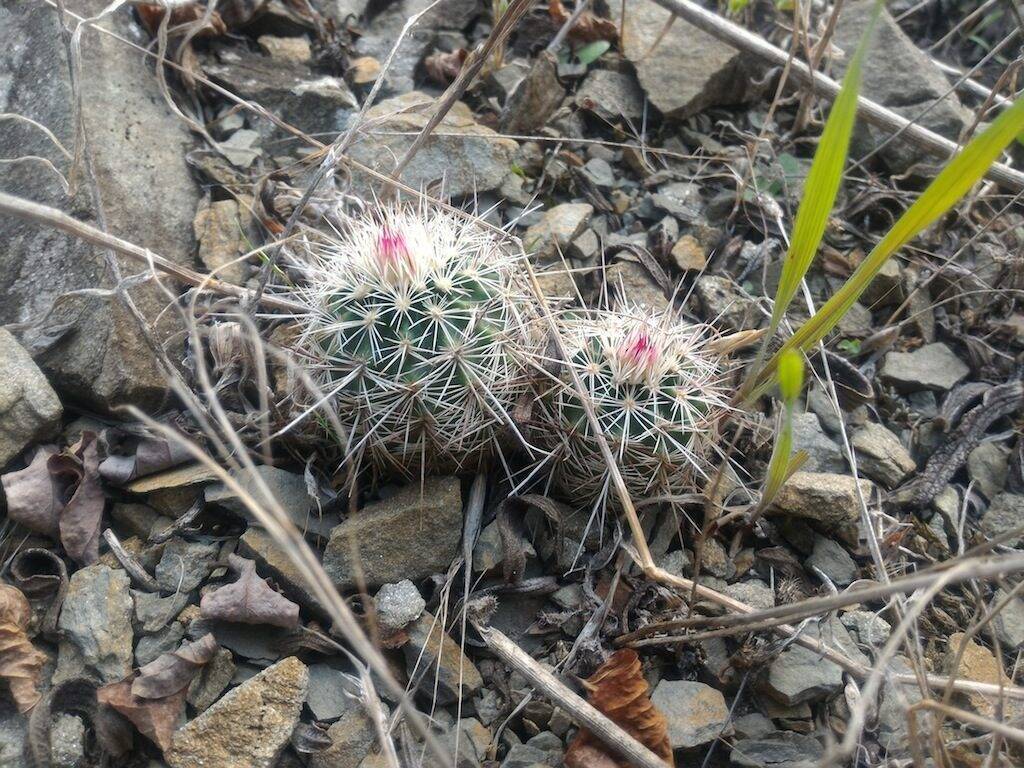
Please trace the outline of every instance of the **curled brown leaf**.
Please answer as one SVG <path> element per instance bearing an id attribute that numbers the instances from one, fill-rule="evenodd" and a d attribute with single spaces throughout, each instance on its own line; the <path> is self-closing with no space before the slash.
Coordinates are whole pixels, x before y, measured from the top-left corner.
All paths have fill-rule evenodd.
<path id="1" fill-rule="evenodd" d="M 149 739 L 162 750 L 166 750 L 170 745 L 172 736 L 183 716 L 186 692 L 185 688 L 161 699 L 148 699 L 135 696 L 132 692 L 131 678 L 104 686 L 97 690 L 97 701 L 101 704 L 111 707 L 130 721 L 140 733 Z"/>
<path id="2" fill-rule="evenodd" d="M 221 587 L 205 595 L 199 604 L 203 618 L 250 624 L 266 624 L 292 629 L 297 627 L 299 619 L 299 606 L 272 589 L 266 581 L 258 576 L 255 569 L 255 562 L 231 554 L 229 561 L 230 566 L 239 572 L 239 577 L 235 582 Z"/>
<path id="3" fill-rule="evenodd" d="M 597 15 L 589 10 L 584 10 L 579 16 L 568 34 L 568 39 L 575 43 L 589 43 L 601 40 L 615 42 L 618 38 L 618 30 L 614 22 L 606 18 Z M 561 0 L 549 0 L 548 11 L 552 20 L 559 25 L 566 23 L 570 18 L 572 13 L 566 10 Z"/>
<path id="4" fill-rule="evenodd" d="M 103 512 L 106 498 L 101 484 L 99 470 L 100 460 L 96 435 L 91 432 L 84 432 L 80 441 L 69 452 L 60 455 L 71 467 L 71 457 L 77 459 L 78 482 L 60 517 L 60 539 L 69 557 L 81 566 L 95 563 L 99 556 L 98 546 Z"/>
<path id="5" fill-rule="evenodd" d="M 187 3 L 173 8 L 168 23 L 169 30 L 174 30 L 188 24 L 200 23 L 205 18 L 196 34 L 201 36 L 217 36 L 226 34 L 227 26 L 217 11 L 211 11 L 207 18 L 207 8 L 197 3 Z M 150 34 L 155 35 L 167 10 L 161 3 L 140 3 L 136 7 L 140 20 Z"/>
<path id="6" fill-rule="evenodd" d="M 131 692 L 134 697 L 149 699 L 165 698 L 186 689 L 197 672 L 214 657 L 219 647 L 214 635 L 208 634 L 193 642 L 185 642 L 177 650 L 163 654 L 153 661 L 140 668 L 138 675 L 132 683 Z"/>
<path id="7" fill-rule="evenodd" d="M 449 53 L 438 51 L 424 59 L 424 67 L 428 76 L 433 81 L 440 85 L 448 85 L 455 80 L 468 56 L 468 51 L 464 48 L 459 48 Z"/>
<path id="8" fill-rule="evenodd" d="M 0 479 L 7 502 L 7 515 L 10 520 L 36 532 L 56 539 L 59 534 L 59 517 L 70 494 L 65 487 L 57 483 L 49 468 L 49 460 L 57 454 L 57 447 L 48 445 L 39 447 L 26 468 L 5 474 Z"/>
<path id="9" fill-rule="evenodd" d="M 143 438 L 129 448 L 128 456 L 117 453 L 111 454 L 100 464 L 99 471 L 103 479 L 115 485 L 122 486 L 133 480 L 182 464 L 190 458 L 190 454 L 177 443 L 158 438 Z M 124 446 L 117 450 L 125 451 Z"/>
<path id="10" fill-rule="evenodd" d="M 614 654 L 587 680 L 582 681 L 592 705 L 665 761 L 667 766 L 675 766 L 669 737 L 667 720 L 650 700 L 647 682 L 643 676 L 639 657 L 633 649 L 621 649 Z M 566 751 L 564 762 L 566 768 L 628 768 L 629 764 L 614 755 L 587 729 L 581 729 Z"/>
<path id="11" fill-rule="evenodd" d="M 30 710 L 39 700 L 40 694 L 36 687 L 41 669 L 46 660 L 46 655 L 35 649 L 25 632 L 32 614 L 28 600 L 21 591 L 12 586 L 0 584 L 0 678 L 5 679 L 18 710 L 22 712 Z"/>

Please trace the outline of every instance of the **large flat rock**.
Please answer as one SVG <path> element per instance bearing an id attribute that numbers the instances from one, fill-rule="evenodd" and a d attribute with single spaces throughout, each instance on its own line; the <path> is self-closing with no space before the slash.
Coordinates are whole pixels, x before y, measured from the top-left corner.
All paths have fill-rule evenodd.
<path id="1" fill-rule="evenodd" d="M 185 128 L 167 109 L 149 64 L 138 50 L 90 28 L 82 36 L 81 116 L 88 147 L 73 199 L 66 196 L 57 175 L 34 160 L 4 166 L 0 178 L 1 190 L 58 208 L 185 266 L 193 261 L 192 223 L 199 193 L 183 159 L 191 141 Z M 115 297 L 80 296 L 60 298 L 54 312 L 45 316 L 58 297 L 70 291 L 113 285 L 103 252 L 51 229 L 7 217 L 0 218 L 0 324 L 25 323 L 46 317 L 37 328 L 22 328 L 19 335 L 60 393 L 102 412 L 127 402 L 150 408 L 159 404 L 167 389 L 136 323 Z M 44 3 L 0 2 L 0 111 L 16 113 L 44 124 L 68 149 L 74 148 L 73 98 L 57 12 Z M 6 121 L 0 131 L 0 158 L 34 155 L 48 159 L 66 175 L 70 164 L 41 131 L 25 123 Z M 152 320 L 167 304 L 167 296 L 154 285 L 142 285 L 130 291 L 143 314 Z M 149 44 L 124 8 L 99 24 L 138 44 Z M 81 0 L 73 10 L 89 17 L 107 6 L 106 0 Z M 156 339 L 166 342 L 175 329 L 172 311 L 156 330 Z M 57 343 L 48 346 L 43 339 L 70 323 L 70 327 Z M 123 275 L 145 271 L 139 265 L 121 261 Z M 171 360 L 182 357 L 180 338 L 169 346 Z"/>

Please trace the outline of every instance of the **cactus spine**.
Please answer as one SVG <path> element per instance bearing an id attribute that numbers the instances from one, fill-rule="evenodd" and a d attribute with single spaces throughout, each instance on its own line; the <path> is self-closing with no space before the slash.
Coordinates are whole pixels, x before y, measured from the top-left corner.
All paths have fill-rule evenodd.
<path id="1" fill-rule="evenodd" d="M 728 410 L 721 359 L 708 350 L 709 328 L 680 322 L 671 312 L 652 313 L 634 308 L 619 312 L 595 310 L 566 314 L 560 322 L 567 358 L 565 364 L 575 369 L 630 491 L 638 497 L 688 492 L 698 478 L 706 476 L 720 419 Z M 540 431 L 545 447 L 554 452 L 554 482 L 568 498 L 610 500 L 609 473 L 585 410 L 567 372 L 563 372 L 540 400 Z"/>
<path id="2" fill-rule="evenodd" d="M 324 392 L 333 398 L 342 421 L 352 429 L 347 453 L 368 454 L 373 464 L 411 474 L 430 469 L 467 467 L 492 451 L 503 425 L 512 425 L 508 414 L 527 387 L 517 365 L 517 353 L 523 343 L 529 304 L 522 302 L 516 260 L 488 233 L 440 209 L 391 206 L 347 221 L 343 232 L 308 244 L 310 263 L 300 298 L 309 308 L 298 345 Z"/>

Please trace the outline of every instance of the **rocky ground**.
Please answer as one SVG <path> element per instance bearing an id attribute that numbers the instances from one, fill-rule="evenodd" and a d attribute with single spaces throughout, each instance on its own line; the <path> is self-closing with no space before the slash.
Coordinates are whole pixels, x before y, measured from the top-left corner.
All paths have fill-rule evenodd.
<path id="1" fill-rule="evenodd" d="M 502 505 L 503 479 L 496 471 L 481 520 L 465 516 L 470 478 L 430 477 L 410 486 L 385 483 L 345 500 L 335 453 L 304 438 L 285 439 L 268 455 L 258 448 L 260 395 L 251 351 L 228 332 L 221 348 L 195 349 L 171 305 L 184 288 L 148 280 L 137 265 L 48 227 L 0 216 L 0 466 L 4 490 L 0 521 L 0 691 L 0 766 L 80 768 L 112 761 L 151 768 L 436 765 L 397 700 L 363 665 L 290 554 L 249 514 L 239 491 L 261 495 L 252 474 L 234 472 L 235 488 L 122 408 L 131 405 L 192 437 L 203 433 L 159 368 L 153 344 L 196 390 L 196 355 L 209 356 L 229 422 L 262 459 L 258 470 L 443 746 L 465 766 L 558 767 L 577 732 L 577 712 L 538 693 L 531 673 L 508 666 L 463 621 L 463 566 L 469 553 L 471 596 L 497 598 L 488 621 L 573 690 L 637 629 L 665 620 L 723 614 L 722 603 L 679 594 L 645 579 L 620 551 L 622 525 L 564 500 L 535 494 Z M 328 143 L 351 126 L 376 83 L 382 87 L 346 155 L 384 173 L 405 153 L 466 56 L 492 29 L 492 6 L 476 0 L 221 1 L 214 16 L 194 3 L 175 13 L 167 39 L 176 64 L 161 83 L 144 51 L 159 51 L 161 9 L 153 5 L 119 9 L 82 34 L 79 66 L 69 75 L 67 51 L 77 49 L 48 3 L 0 0 L 0 158 L 36 158 L 0 165 L 0 190 L 57 207 L 182 266 L 253 289 L 262 258 L 237 259 L 280 233 Z M 470 206 L 523 239 L 547 295 L 568 304 L 630 301 L 679 311 L 731 333 L 765 325 L 821 115 L 771 69 L 646 1 L 598 3 L 547 53 L 569 13 L 537 3 L 403 171 L 403 182 Z M 659 566 L 758 610 L 908 575 L 972 552 L 1009 554 L 1024 543 L 1022 214 L 1007 190 L 989 186 L 887 265 L 826 343 L 841 410 L 817 377 L 794 419 L 795 446 L 810 457 L 757 525 L 709 526 L 719 509 L 749 503 L 765 471 L 773 414 L 757 414 L 735 441 L 730 487 L 705 505 L 648 505 L 642 519 Z M 932 730 L 908 725 L 908 707 L 924 698 L 914 674 L 1020 687 L 1024 608 L 1017 577 L 1007 573 L 938 590 L 887 661 L 878 660 L 906 608 L 887 596 L 822 612 L 801 629 L 856 664 L 885 671 L 854 760 L 858 765 L 908 764 L 916 747 L 936 765 L 1019 765 L 1024 702 L 983 689 L 950 692 L 944 702 L 973 717 L 934 718 Z M 769 631 L 744 629 L 670 643 L 635 644 L 678 765 L 784 766 L 818 762 L 847 729 L 865 678 Z M 983 97 L 940 69 L 937 60 L 970 68 L 985 88 L 1016 83 L 1017 46 L 997 47 L 1019 20 L 999 3 L 972 17 L 973 3 L 896 1 L 884 15 L 864 75 L 864 95 L 954 140 L 972 129 Z M 808 287 L 815 305 L 833 293 L 939 164 L 914 144 L 865 126 L 855 134 L 852 164 Z M 870 3 L 846 0 L 826 63 L 837 77 L 864 26 Z M 782 48 L 791 46 L 792 15 L 755 0 L 735 18 Z M 376 189 L 367 173 L 344 165 L 329 185 L 365 200 Z M 66 9 L 83 17 L 100 13 L 105 2 L 80 0 Z M 812 8 L 812 40 L 819 40 L 831 8 Z M 390 51 L 410 16 L 426 11 L 389 62 Z M 873 554 L 860 519 L 865 504 L 881 549 Z M 259 317 L 267 338 L 285 332 L 279 322 Z M 196 312 L 215 325 L 217 304 Z M 286 394 L 273 370 L 271 399 Z M 994 736 L 989 720 L 1002 720 L 1010 731 Z M 380 750 L 383 729 L 396 751 Z"/>

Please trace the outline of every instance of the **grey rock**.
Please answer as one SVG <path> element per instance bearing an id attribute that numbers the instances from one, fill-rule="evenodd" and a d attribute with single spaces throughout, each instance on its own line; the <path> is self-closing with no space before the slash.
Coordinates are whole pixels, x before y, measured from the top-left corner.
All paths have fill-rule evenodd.
<path id="1" fill-rule="evenodd" d="M 891 634 L 891 625 L 879 616 L 872 612 L 863 610 L 855 610 L 843 613 L 840 618 L 843 624 L 859 642 L 862 646 L 873 647 L 881 647 L 889 638 Z"/>
<path id="2" fill-rule="evenodd" d="M 704 319 L 722 326 L 724 330 L 731 331 L 748 330 L 754 327 L 758 317 L 754 300 L 726 277 L 704 274 L 697 279 L 695 292 L 703 309 Z"/>
<path id="3" fill-rule="evenodd" d="M 643 93 L 635 77 L 631 74 L 605 69 L 592 69 L 587 75 L 574 97 L 577 105 L 608 121 L 618 122 L 622 118 L 635 121 L 642 117 L 643 107 Z"/>
<path id="4" fill-rule="evenodd" d="M 148 634 L 156 632 L 165 627 L 177 617 L 189 602 L 189 595 L 185 592 L 176 593 L 166 597 L 161 597 L 158 593 L 154 593 L 132 590 L 132 594 L 134 605 L 134 628 L 140 634 Z"/>
<path id="5" fill-rule="evenodd" d="M 306 702 L 316 719 L 320 721 L 332 722 L 339 719 L 351 708 L 361 706 L 358 701 L 358 685 L 353 684 L 343 672 L 325 664 L 311 664 L 309 668 L 309 684 Z"/>
<path id="6" fill-rule="evenodd" d="M 513 140 L 501 138 L 491 129 L 476 122 L 470 109 L 463 102 L 456 102 L 428 140 L 421 146 L 402 174 L 403 181 L 418 190 L 443 179 L 446 194 L 458 197 L 491 191 L 499 188 L 510 173 L 518 144 Z M 433 98 L 421 92 L 412 91 L 377 104 L 368 111 L 366 118 L 376 125 L 378 133 L 362 135 L 349 149 L 350 156 L 361 163 L 382 172 L 390 173 L 397 158 L 401 158 L 427 122 L 436 102 Z M 354 181 L 359 190 L 369 190 L 371 180 L 360 174 L 355 174 Z"/>
<path id="7" fill-rule="evenodd" d="M 580 235 L 589 222 L 594 210 L 590 204 L 580 203 L 563 203 L 546 210 L 540 222 L 528 228 L 523 238 L 524 248 L 537 259 L 543 261 L 557 259 L 560 253 L 564 253 L 575 238 Z"/>
<path id="8" fill-rule="evenodd" d="M 858 481 L 861 495 L 867 500 L 871 498 L 872 484 L 866 480 L 857 481 L 851 476 L 827 473 L 816 473 L 799 471 L 793 474 L 780 491 L 768 513 L 793 516 L 811 521 L 823 529 L 841 536 L 847 543 L 855 546 L 857 542 L 856 528 L 860 515 L 860 504 L 858 496 Z"/>
<path id="9" fill-rule="evenodd" d="M 251 525 L 239 540 L 239 553 L 245 557 L 256 560 L 257 570 L 260 576 L 272 578 L 282 589 L 286 596 L 300 604 L 304 608 L 311 609 L 323 615 L 327 613 L 317 598 L 310 589 L 303 574 L 293 561 L 279 546 L 265 530 Z"/>
<path id="10" fill-rule="evenodd" d="M 324 568 L 339 588 L 349 588 L 355 585 L 357 569 L 353 559 L 353 549 L 358 557 L 362 578 L 370 586 L 424 577 L 447 569 L 456 553 L 462 532 L 462 506 L 459 480 L 453 476 L 429 479 L 403 488 L 388 499 L 370 504 L 333 530 L 324 553 Z"/>
<path id="11" fill-rule="evenodd" d="M 847 470 L 847 463 L 840 448 L 823 430 L 818 416 L 814 413 L 802 413 L 793 415 L 793 451 L 804 450 L 808 455 L 808 461 L 802 466 L 807 471 L 842 473 Z"/>
<path id="12" fill-rule="evenodd" d="M 659 567 L 674 575 L 681 577 L 686 577 L 692 573 L 692 556 L 688 550 L 674 550 L 657 559 Z"/>
<path id="13" fill-rule="evenodd" d="M 11 698 L 6 696 L 0 699 L 0 765 L 4 768 L 26 768 L 27 764 L 24 759 L 24 744 L 27 734 L 27 727 L 28 719 L 22 714 L 17 711 Z"/>
<path id="14" fill-rule="evenodd" d="M 220 645 L 231 650 L 234 654 L 242 659 L 260 663 L 276 661 L 281 658 L 280 644 L 290 633 L 289 629 L 267 625 L 257 626 L 224 621 L 212 621 L 205 619 L 191 621 L 187 631 L 189 638 L 195 640 L 211 632 Z"/>
<path id="15" fill-rule="evenodd" d="M 249 264 L 236 259 L 249 250 L 246 234 L 251 218 L 246 208 L 233 199 L 210 202 L 207 198 L 201 205 L 193 222 L 194 233 L 199 243 L 199 258 L 206 270 L 216 272 L 216 278 L 237 284 L 243 284 L 250 271 Z"/>
<path id="16" fill-rule="evenodd" d="M 310 755 L 310 768 L 357 768 L 367 755 L 376 741 L 376 730 L 372 722 L 361 707 L 353 707 L 344 713 L 340 719 L 329 727 L 327 732 L 332 741 L 331 747 L 321 752 Z"/>
<path id="17" fill-rule="evenodd" d="M 1013 597 L 994 618 L 991 624 L 1004 650 L 1012 652 L 1024 646 L 1024 601 L 1019 597 Z M 991 606 L 993 607 L 1007 598 L 1008 594 L 1004 589 L 998 589 L 995 594 Z"/>
<path id="18" fill-rule="evenodd" d="M 113 504 L 110 510 L 110 517 L 117 524 L 119 533 L 123 533 L 127 537 L 137 537 L 144 541 L 156 530 L 161 530 L 173 521 L 159 514 L 149 506 L 143 504 L 120 502 Z"/>
<path id="19" fill-rule="evenodd" d="M 807 396 L 807 406 L 818 418 L 821 426 L 829 433 L 834 435 L 841 433 L 842 419 L 841 414 L 837 414 L 830 396 L 817 386 L 812 386 L 809 390 Z"/>
<path id="20" fill-rule="evenodd" d="M 766 736 L 774 731 L 775 727 L 771 720 L 756 711 L 748 714 L 737 717 L 733 720 L 733 725 L 735 736 L 739 739 L 757 739 Z"/>
<path id="21" fill-rule="evenodd" d="M 916 471 L 916 463 L 908 451 L 902 444 L 897 436 L 880 424 L 868 423 L 853 433 L 851 443 L 858 458 L 858 467 L 868 477 L 888 489 L 896 488 L 911 472 Z"/>
<path id="22" fill-rule="evenodd" d="M 862 76 L 862 91 L 865 96 L 932 130 L 955 140 L 959 131 L 963 128 L 969 115 L 961 105 L 947 78 L 929 57 L 904 33 L 888 11 L 883 8 L 875 33 L 864 60 Z M 846 58 L 838 66 L 838 72 L 843 73 L 869 20 L 873 3 L 869 0 L 855 0 L 842 8 L 835 31 L 834 42 L 846 52 Z M 896 140 L 881 150 L 882 158 L 893 172 L 900 173 L 929 156 L 910 143 Z M 872 144 L 880 143 L 882 134 L 871 132 Z"/>
<path id="23" fill-rule="evenodd" d="M 734 742 L 730 758 L 731 764 L 742 768 L 808 768 L 818 764 L 824 754 L 824 747 L 814 736 L 787 731 L 781 731 L 773 734 L 751 739 L 741 739 Z"/>
<path id="24" fill-rule="evenodd" d="M 735 575 L 736 569 L 735 564 L 729 556 L 723 544 L 715 538 L 707 537 L 704 542 L 700 560 L 700 567 L 702 572 L 726 580 L 731 578 Z"/>
<path id="25" fill-rule="evenodd" d="M 31 445 L 54 436 L 59 431 L 62 407 L 56 393 L 28 353 L 6 329 L 0 328 L 0 361 L 4 374 L 0 381 L 0 467 L 5 465 Z"/>
<path id="26" fill-rule="evenodd" d="M 556 61 L 552 55 L 541 54 L 537 56 L 529 70 L 518 84 L 507 100 L 499 118 L 499 126 L 502 133 L 511 134 L 533 133 L 542 128 L 559 107 L 565 95 L 565 90 L 559 80 L 556 69 Z"/>
<path id="27" fill-rule="evenodd" d="M 433 47 L 439 29 L 462 31 L 479 12 L 478 4 L 467 0 L 442 0 L 434 9 L 424 15 L 404 39 L 386 73 L 383 88 L 385 94 L 403 94 L 414 89 L 416 68 Z M 371 56 L 383 63 L 390 54 L 401 31 L 412 16 L 427 9 L 431 0 L 401 0 L 392 3 L 361 27 L 364 33 L 356 42 L 355 49 L 358 56 Z M 373 3 L 378 8 L 383 4 Z"/>
<path id="28" fill-rule="evenodd" d="M 498 521 L 494 521 L 483 528 L 474 545 L 473 556 L 473 567 L 475 571 L 487 572 L 501 565 L 505 556 L 505 549 L 503 545 Z M 535 558 L 537 553 L 530 542 L 525 542 L 524 554 L 528 558 Z"/>
<path id="29" fill-rule="evenodd" d="M 62 209 L 91 224 L 101 219 L 108 231 L 184 266 L 191 266 L 193 246 L 190 224 L 200 195 L 184 160 L 191 143 L 187 128 L 167 109 L 150 68 L 139 65 L 138 54 L 120 40 L 90 28 L 81 37 L 82 78 L 79 102 L 96 182 L 93 187 L 82 177 L 74 200 L 67 199 L 57 177 L 35 161 L 3 166 L 2 190 Z M 0 229 L 0 325 L 38 320 L 58 301 L 42 327 L 30 326 L 18 334 L 59 393 L 104 413 L 123 403 L 156 408 L 167 393 L 167 383 L 135 322 L 117 297 L 80 296 L 57 299 L 68 291 L 112 287 L 103 251 L 60 232 L 12 217 L 2 217 Z M 56 9 L 40 4 L 4 3 L 0 10 L 0 99 L 3 111 L 34 119 L 51 130 L 66 147 L 75 146 L 74 111 L 64 45 Z M 171 359 L 180 359 L 183 349 L 175 314 L 166 312 L 167 297 L 157 285 L 139 285 L 131 291 L 137 307 L 150 322 L 164 314 L 153 330 L 156 342 L 166 344 Z M 47 158 L 67 174 L 69 164 L 42 132 L 29 124 L 7 121 L 0 135 L 0 158 L 34 155 Z M 128 10 L 120 10 L 95 25 L 144 45 Z M 103 0 L 84 0 L 74 9 L 84 16 L 95 16 L 108 4 Z M 118 259 L 125 276 L 143 271 L 137 263 Z"/>
<path id="30" fill-rule="evenodd" d="M 613 305 L 619 308 L 630 306 L 638 306 L 653 310 L 665 310 L 669 305 L 669 301 L 661 287 L 655 282 L 646 268 L 632 261 L 618 261 L 604 271 L 604 279 L 609 293 L 613 298 Z"/>
<path id="31" fill-rule="evenodd" d="M 657 208 L 688 224 L 695 224 L 702 220 L 704 205 L 700 192 L 700 188 L 697 184 L 686 182 L 673 182 L 661 186 L 650 198 L 651 203 Z"/>
<path id="32" fill-rule="evenodd" d="M 550 765 L 548 753 L 527 744 L 514 744 L 509 750 L 499 768 L 539 768 Z"/>
<path id="33" fill-rule="evenodd" d="M 311 496 L 303 475 L 267 465 L 259 465 L 255 469 L 260 481 L 266 485 L 273 499 L 277 501 L 295 525 L 303 532 L 327 536 L 336 521 L 321 518 L 318 512 L 317 499 Z M 225 485 L 218 482 L 205 487 L 205 500 L 229 510 L 253 522 L 253 517 L 243 502 Z M 260 489 L 257 480 L 250 471 L 244 470 L 229 473 L 235 481 L 259 503 L 265 506 L 269 501 Z"/>
<path id="34" fill-rule="evenodd" d="M 877 273 L 865 289 L 861 298 L 864 303 L 871 307 L 877 307 L 892 306 L 900 303 L 906 298 L 900 265 L 895 259 L 890 259 L 882 265 Z"/>
<path id="35" fill-rule="evenodd" d="M 415 586 L 410 580 L 406 579 L 394 584 L 384 584 L 374 598 L 377 620 L 381 626 L 393 631 L 402 629 L 409 624 L 419 618 L 427 604 Z"/>
<path id="36" fill-rule="evenodd" d="M 880 373 L 882 381 L 904 392 L 925 389 L 938 392 L 947 391 L 968 376 L 970 369 L 943 342 L 925 345 L 910 353 L 898 352 L 891 352 L 886 355 Z"/>
<path id="37" fill-rule="evenodd" d="M 59 713 L 53 721 L 50 732 L 51 750 L 51 762 L 53 768 L 79 768 L 86 764 L 86 731 L 85 724 L 79 716 L 68 713 Z"/>
<path id="38" fill-rule="evenodd" d="M 615 174 L 609 162 L 601 158 L 592 158 L 586 162 L 582 170 L 585 176 L 596 186 L 600 188 L 610 188 L 614 186 L 616 182 Z"/>
<path id="39" fill-rule="evenodd" d="M 207 77 L 228 88 L 238 96 L 265 104 L 275 104 L 274 110 L 283 120 L 308 133 L 336 133 L 342 128 L 350 112 L 359 105 L 343 78 L 314 73 L 307 64 L 273 58 L 236 46 L 219 48 L 211 55 L 203 58 L 203 69 Z M 259 121 L 259 129 L 272 132 L 277 129 L 266 121 Z"/>
<path id="40" fill-rule="evenodd" d="M 226 139 L 220 143 L 220 148 L 228 162 L 237 168 L 246 169 L 250 167 L 262 153 L 260 145 L 261 137 L 258 131 L 247 129 L 241 129 L 234 132 Z"/>
<path id="41" fill-rule="evenodd" d="M 794 643 L 775 658 L 770 664 L 765 682 L 767 693 L 778 702 L 787 706 L 793 706 L 822 699 L 841 690 L 843 686 L 843 670 L 834 663 L 822 659 L 819 653 Z M 818 639 L 862 663 L 868 663 L 866 657 L 861 653 L 847 630 L 837 618 L 831 618 L 824 626 L 823 631 L 820 624 L 810 624 L 804 630 L 807 635 Z"/>
<path id="42" fill-rule="evenodd" d="M 622 24 L 623 53 L 635 64 L 639 81 L 652 105 L 669 118 L 684 119 L 713 106 L 738 105 L 759 97 L 761 91 L 749 57 L 679 18 L 667 28 L 672 17 L 669 12 L 651 3 L 641 3 L 630 7 Z M 613 21 L 620 24 L 621 4 L 609 3 Z"/>
<path id="43" fill-rule="evenodd" d="M 891 673 L 885 676 L 881 689 L 878 710 L 878 737 L 880 745 L 893 757 L 905 756 L 908 752 L 907 745 L 909 735 L 907 725 L 907 708 L 919 702 L 922 697 L 918 684 L 898 684 L 893 681 L 893 674 L 913 674 L 913 667 L 905 657 L 896 656 L 888 667 Z"/>
<path id="44" fill-rule="evenodd" d="M 141 667 L 153 661 L 161 655 L 176 650 L 185 634 L 185 627 L 179 622 L 173 622 L 152 634 L 142 637 L 138 642 L 135 649 L 135 667 Z"/>
<path id="45" fill-rule="evenodd" d="M 482 677 L 474 664 L 462 651 L 459 645 L 445 632 L 442 623 L 425 610 L 420 618 L 406 630 L 410 640 L 403 648 L 410 677 L 426 668 L 423 685 L 425 690 L 436 691 L 436 699 L 439 704 L 452 704 L 460 698 L 466 700 L 473 697 L 483 684 Z"/>
<path id="46" fill-rule="evenodd" d="M 1001 447 L 992 442 L 985 442 L 973 449 L 968 456 L 967 462 L 968 476 L 975 483 L 975 487 L 989 499 L 994 498 L 1005 486 L 1009 468 L 1007 455 Z"/>
<path id="47" fill-rule="evenodd" d="M 857 566 L 845 548 L 834 540 L 818 535 L 815 539 L 812 553 L 806 562 L 807 568 L 818 567 L 836 586 L 847 586 L 856 580 L 858 572 Z"/>
<path id="48" fill-rule="evenodd" d="M 727 585 L 724 593 L 756 609 L 768 609 L 775 606 L 775 593 L 769 585 L 758 579 L 748 580 Z"/>
<path id="49" fill-rule="evenodd" d="M 204 582 L 217 559 L 221 545 L 217 543 L 190 542 L 178 537 L 172 537 L 165 546 L 161 558 L 155 569 L 155 578 L 162 591 L 168 593 L 180 592 L 189 593 Z"/>
<path id="50" fill-rule="evenodd" d="M 176 731 L 171 744 L 164 754 L 164 759 L 171 768 L 207 768 L 215 764 L 219 768 L 271 768 L 286 745 L 298 720 L 307 691 L 308 673 L 307 667 L 294 657 L 289 657 L 259 673 L 225 695 L 201 714 Z"/>
<path id="51" fill-rule="evenodd" d="M 865 337 L 871 334 L 874 329 L 871 311 L 861 303 L 855 302 L 846 313 L 840 319 L 837 325 L 838 332 L 844 336 Z"/>
<path id="52" fill-rule="evenodd" d="M 661 680 L 650 699 L 667 719 L 669 740 L 673 749 L 688 749 L 710 742 L 721 736 L 730 734 L 729 711 L 722 693 L 718 690 L 702 683 L 691 681 L 677 681 Z"/>
<path id="53" fill-rule="evenodd" d="M 226 648 L 219 648 L 210 661 L 202 667 L 190 683 L 186 695 L 186 700 L 199 714 L 209 708 L 224 692 L 233 679 L 236 669 L 231 651 Z"/>
<path id="54" fill-rule="evenodd" d="M 1024 526 L 1024 495 L 1003 492 L 993 498 L 981 521 L 981 528 L 983 533 L 991 539 Z M 1006 543 L 1011 546 L 1016 546 L 1024 541 L 1024 534 L 1015 537 Z"/>
<path id="55" fill-rule="evenodd" d="M 93 565 L 76 571 L 71 577 L 58 622 L 60 637 L 58 664 L 54 679 L 55 684 L 75 677 L 92 676 L 104 684 L 120 681 L 130 674 L 133 660 L 132 601 L 129 588 L 129 578 L 123 570 L 113 570 L 104 565 Z"/>

